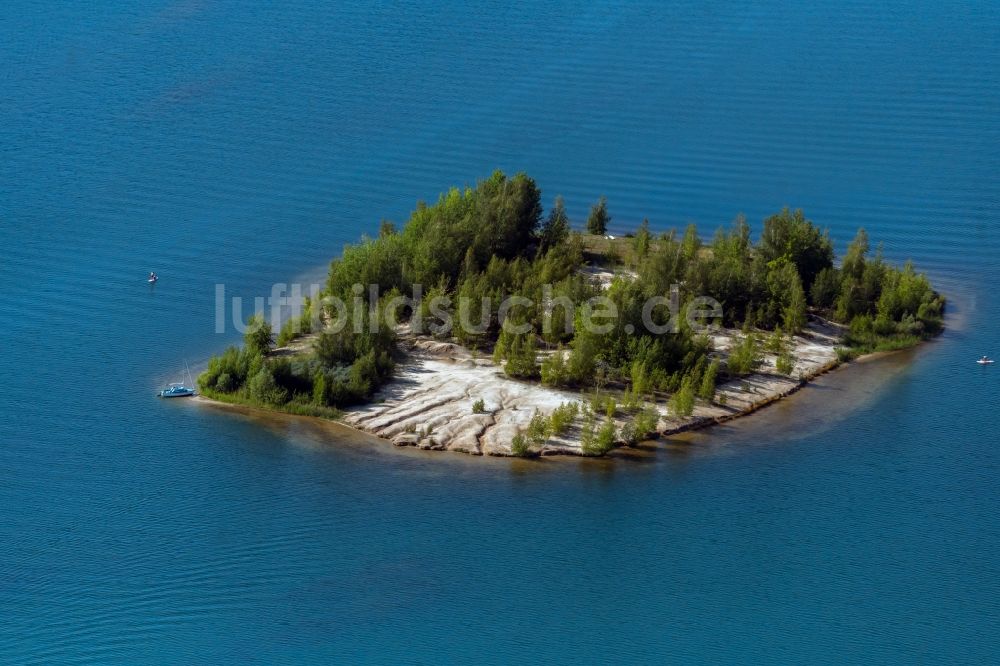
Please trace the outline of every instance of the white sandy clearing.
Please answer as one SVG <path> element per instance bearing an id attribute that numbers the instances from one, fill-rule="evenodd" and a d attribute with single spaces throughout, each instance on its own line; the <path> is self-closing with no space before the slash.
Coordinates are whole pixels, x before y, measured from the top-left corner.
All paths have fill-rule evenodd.
<path id="1" fill-rule="evenodd" d="M 390 440 L 397 445 L 413 445 L 421 448 L 460 451 L 475 454 L 510 454 L 509 442 L 517 432 L 526 427 L 536 409 L 547 415 L 562 403 L 579 399 L 580 394 L 548 388 L 536 383 L 516 381 L 506 377 L 501 369 L 488 360 L 474 357 L 469 351 L 457 345 L 421 339 L 415 341 L 406 361 L 398 366 L 393 380 L 376 394 L 372 403 L 348 411 L 344 419 L 345 423 Z M 485 413 L 473 414 L 473 404 L 481 398 L 485 404 Z"/>
<path id="2" fill-rule="evenodd" d="M 478 455 L 509 455 L 511 438 L 528 424 L 536 410 L 547 416 L 561 403 L 588 400 L 582 393 L 545 387 L 540 384 L 510 379 L 488 359 L 477 357 L 459 345 L 420 338 L 413 341 L 406 360 L 397 367 L 396 377 L 376 394 L 372 403 L 346 411 L 344 423 L 393 442 L 396 446 L 414 446 L 425 449 L 458 451 Z M 774 355 L 767 355 L 761 372 L 718 386 L 716 403 L 698 403 L 692 416 L 678 419 L 668 414 L 665 398 L 649 405 L 661 414 L 657 432 L 667 435 L 720 422 L 748 413 L 799 389 L 805 381 L 836 366 L 836 347 L 841 331 L 827 322 L 815 321 L 792 344 L 796 362 L 792 378 L 776 374 Z M 561 454 L 582 455 L 578 433 L 582 419 L 563 437 L 551 438 L 541 450 L 542 455 Z M 724 359 L 739 331 L 719 330 L 712 336 L 716 356 Z M 473 403 L 482 398 L 486 413 L 473 414 Z M 615 418 L 619 428 L 632 417 L 621 415 Z"/>

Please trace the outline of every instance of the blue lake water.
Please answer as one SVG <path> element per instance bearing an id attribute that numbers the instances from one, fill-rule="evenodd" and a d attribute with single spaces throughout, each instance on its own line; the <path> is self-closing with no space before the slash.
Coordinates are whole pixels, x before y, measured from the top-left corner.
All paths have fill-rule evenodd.
<path id="1" fill-rule="evenodd" d="M 983 662 L 995 660 L 1000 646 L 1000 443 L 995 422 L 1000 371 L 972 363 L 983 352 L 998 355 L 1000 170 L 1000 9 L 996 3 L 697 3 L 697 8 L 654 2 L 511 6 L 500 2 L 385 3 L 354 8 L 314 2 L 244 3 L 203 0 L 55 3 L 12 0 L 0 10 L 0 318 L 3 331 L 4 388 L 0 393 L 0 663 L 657 662 Z M 615 233 L 634 228 L 645 215 L 658 230 L 695 221 L 707 235 L 742 210 L 754 224 L 785 204 L 803 208 L 843 246 L 863 224 L 895 262 L 912 257 L 951 298 L 950 329 L 941 339 L 916 352 L 845 369 L 745 422 L 661 447 L 641 461 L 511 461 L 405 451 L 303 420 L 248 416 L 153 399 L 154 390 L 239 337 L 214 332 L 215 284 L 248 299 L 313 271 L 384 217 L 403 221 L 416 201 L 499 168 L 532 173 L 550 199 L 561 192 L 578 223 L 593 199 L 608 195 Z M 154 289 L 143 278 L 152 269 L 162 277 Z"/>

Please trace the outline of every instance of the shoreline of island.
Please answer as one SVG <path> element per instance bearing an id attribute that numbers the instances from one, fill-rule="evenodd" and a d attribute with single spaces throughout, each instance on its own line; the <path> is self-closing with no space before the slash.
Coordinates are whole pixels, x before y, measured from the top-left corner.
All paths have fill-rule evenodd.
<path id="1" fill-rule="evenodd" d="M 321 415 L 199 395 L 195 401 L 240 411 L 277 414 L 332 423 L 399 448 L 439 452 L 447 451 L 475 456 L 518 457 L 507 447 L 492 445 L 483 447 L 483 432 L 476 434 L 475 445 L 448 437 L 449 427 L 433 417 L 414 419 L 423 422 L 410 428 L 411 423 L 396 421 L 394 434 L 391 425 L 363 417 L 370 412 L 380 413 L 387 406 L 402 405 L 415 397 L 403 390 L 402 395 L 388 398 L 376 394 L 371 403 L 342 410 L 335 414 Z M 643 448 L 646 444 L 691 432 L 704 430 L 751 415 L 793 395 L 820 377 L 853 363 L 862 363 L 914 348 L 873 352 L 842 360 L 835 355 L 840 338 L 827 338 L 828 357 L 818 357 L 803 366 L 795 378 L 766 373 L 749 376 L 740 381 L 757 384 L 757 389 L 747 394 L 747 400 L 725 411 L 715 410 L 709 413 L 696 413 L 685 419 L 672 419 L 663 409 L 657 430 L 631 444 L 617 440 L 615 449 L 624 453 Z M 413 346 L 400 364 L 400 381 L 408 382 L 408 371 L 415 369 L 424 376 L 428 376 L 426 364 L 431 362 L 443 376 L 448 365 L 481 368 L 483 378 L 491 377 L 494 384 L 508 383 L 514 411 L 522 411 L 520 407 L 539 408 L 531 399 L 530 390 L 540 388 L 532 383 L 512 380 L 503 376 L 502 369 L 489 360 L 453 343 L 417 336 L 409 339 Z M 425 409 L 428 401 L 444 407 L 460 422 L 464 411 L 471 413 L 472 395 L 457 399 L 432 382 L 430 386 L 422 386 L 422 400 L 409 408 L 417 414 L 433 414 Z M 581 448 L 578 429 L 554 441 L 548 442 L 532 454 L 539 457 L 565 456 L 587 458 L 595 458 Z M 575 400 L 582 404 L 593 397 L 579 391 L 550 391 L 560 404 Z M 745 387 L 722 384 L 720 395 L 746 394 Z M 389 381 L 384 390 L 390 397 L 400 389 Z M 526 429 L 531 422 L 523 419 L 516 421 L 515 431 Z M 497 413 L 512 408 L 501 406 L 490 411 L 490 418 L 497 421 Z M 826 330 L 821 334 L 828 335 L 831 322 L 813 322 Z M 621 427 L 628 415 L 619 413 L 616 423 Z M 531 405 L 519 404 L 522 397 L 526 397 Z M 454 383 L 455 375 L 449 372 L 449 383 Z M 615 392 L 609 391 L 605 397 L 613 397 Z M 426 437 L 417 436 L 422 429 Z"/>

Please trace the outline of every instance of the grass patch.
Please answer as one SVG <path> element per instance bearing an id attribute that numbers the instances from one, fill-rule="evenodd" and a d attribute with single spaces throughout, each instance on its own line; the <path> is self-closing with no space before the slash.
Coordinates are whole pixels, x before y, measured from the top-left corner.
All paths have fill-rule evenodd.
<path id="1" fill-rule="evenodd" d="M 861 355 L 874 353 L 899 351 L 915 347 L 925 340 L 925 337 L 914 335 L 896 335 L 892 336 L 875 337 L 861 341 L 848 341 L 855 343 L 850 345 L 849 350 L 851 354 L 850 359 Z M 838 348 L 838 359 L 841 360 L 841 348 Z"/>
<path id="2" fill-rule="evenodd" d="M 200 388 L 200 394 L 206 397 L 219 402 L 230 404 L 257 408 L 296 415 L 323 418 L 331 420 L 338 420 L 343 414 L 339 409 L 296 400 L 295 399 L 283 404 L 266 403 L 254 400 L 240 393 L 225 393 L 210 389 Z"/>

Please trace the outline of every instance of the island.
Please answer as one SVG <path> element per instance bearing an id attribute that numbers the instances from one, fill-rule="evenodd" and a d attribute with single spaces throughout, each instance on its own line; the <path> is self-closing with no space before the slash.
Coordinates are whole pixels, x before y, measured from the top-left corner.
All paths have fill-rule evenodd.
<path id="1" fill-rule="evenodd" d="M 765 219 L 757 242 L 742 214 L 706 242 L 694 226 L 655 235 L 647 219 L 623 238 L 609 235 L 610 213 L 603 197 L 591 207 L 584 231 L 574 230 L 560 196 L 545 214 L 540 189 L 528 175 L 496 172 L 476 185 L 447 191 L 432 206 L 421 202 L 402 227 L 383 221 L 377 238 L 364 238 L 331 262 L 325 287 L 275 331 L 260 313 L 250 319 L 242 345 L 211 359 L 198 381 L 202 395 L 212 400 L 335 420 L 403 446 L 486 455 L 534 456 L 559 454 L 602 456 L 618 448 L 739 417 L 792 393 L 809 380 L 861 355 L 910 347 L 942 332 L 945 300 L 911 264 L 891 266 L 861 228 L 838 263 L 830 236 L 797 210 L 787 208 Z"/>

